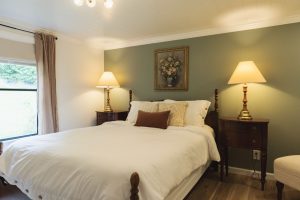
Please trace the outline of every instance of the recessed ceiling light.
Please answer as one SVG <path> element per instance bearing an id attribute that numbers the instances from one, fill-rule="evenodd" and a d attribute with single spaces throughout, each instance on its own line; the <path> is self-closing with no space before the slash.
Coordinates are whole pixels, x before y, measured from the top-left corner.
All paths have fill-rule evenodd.
<path id="1" fill-rule="evenodd" d="M 82 6 L 84 2 L 84 0 L 74 0 L 74 4 L 78 6 Z"/>
<path id="2" fill-rule="evenodd" d="M 104 6 L 107 8 L 112 8 L 114 3 L 113 0 L 105 0 L 104 2 Z"/>
<path id="3" fill-rule="evenodd" d="M 86 5 L 87 3 L 88 7 L 92 7 L 90 8 L 95 7 L 96 3 L 96 0 L 86 0 Z"/>
<path id="4" fill-rule="evenodd" d="M 85 1 L 87 6 L 93 8 L 91 7 L 95 7 L 96 3 L 96 0 L 78 0 L 73 0 L 74 4 L 78 6 L 82 6 L 84 3 L 84 1 Z M 113 0 L 104 0 L 104 6 L 107 8 L 112 8 L 114 3 Z"/>

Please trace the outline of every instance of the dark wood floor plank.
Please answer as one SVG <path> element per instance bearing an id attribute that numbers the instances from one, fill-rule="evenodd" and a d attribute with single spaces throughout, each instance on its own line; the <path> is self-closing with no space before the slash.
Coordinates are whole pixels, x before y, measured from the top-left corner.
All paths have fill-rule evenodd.
<path id="1" fill-rule="evenodd" d="M 213 180 L 209 179 L 201 179 L 197 184 L 197 185 L 194 189 L 190 194 L 186 200 L 207 200 L 212 199 L 213 193 L 216 192 L 219 187 L 220 187 L 221 183 L 218 181 Z"/>
<path id="2" fill-rule="evenodd" d="M 0 199 L 3 200 L 28 200 L 30 199 L 17 188 L 14 186 L 8 185 L 10 186 L 3 186 L 0 182 Z"/>
<path id="3" fill-rule="evenodd" d="M 218 173 L 214 172 L 208 172 L 201 179 L 197 184 L 186 200 L 276 200 L 276 194 L 277 192 L 274 180 L 266 180 L 265 191 L 260 191 L 260 183 L 259 179 L 241 175 L 229 174 L 229 176 L 224 179 L 224 182 L 220 182 Z M 30 200 L 14 186 L 5 186 L 5 187 L 0 184 L 0 200 Z M 297 191 L 289 187 L 285 186 L 284 190 L 283 199 L 286 200 L 300 200 L 300 191 Z"/>

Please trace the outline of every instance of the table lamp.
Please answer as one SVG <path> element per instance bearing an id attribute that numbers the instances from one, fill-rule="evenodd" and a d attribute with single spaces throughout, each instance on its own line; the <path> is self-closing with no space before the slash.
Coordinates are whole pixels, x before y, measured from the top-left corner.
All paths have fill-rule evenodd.
<path id="1" fill-rule="evenodd" d="M 105 71 L 100 78 L 96 87 L 100 88 L 104 88 L 106 90 L 107 94 L 106 104 L 104 110 L 104 112 L 113 112 L 113 111 L 110 104 L 110 89 L 117 87 L 121 87 L 120 86 L 113 73 L 111 72 Z"/>
<path id="2" fill-rule="evenodd" d="M 253 61 L 242 61 L 241 63 L 240 61 L 227 84 L 236 84 L 243 83 L 243 91 L 244 95 L 243 102 L 243 107 L 238 117 L 239 120 L 252 120 L 250 113 L 247 108 L 247 83 L 262 83 L 267 81 L 265 79 Z"/>

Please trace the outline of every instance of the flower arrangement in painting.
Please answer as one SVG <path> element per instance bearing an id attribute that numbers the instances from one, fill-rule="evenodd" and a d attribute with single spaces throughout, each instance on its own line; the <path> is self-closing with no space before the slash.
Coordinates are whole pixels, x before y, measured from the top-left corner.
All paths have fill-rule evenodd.
<path id="1" fill-rule="evenodd" d="M 168 56 L 164 58 L 159 61 L 159 69 L 161 73 L 162 77 L 164 77 L 167 82 L 168 87 L 173 87 L 176 82 L 177 76 L 179 72 L 181 69 L 182 62 L 180 61 L 178 57 L 169 55 Z"/>

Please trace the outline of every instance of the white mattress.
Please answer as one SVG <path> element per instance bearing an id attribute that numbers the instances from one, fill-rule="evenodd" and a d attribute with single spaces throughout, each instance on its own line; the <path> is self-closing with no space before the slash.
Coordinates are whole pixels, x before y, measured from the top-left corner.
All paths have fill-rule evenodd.
<path id="1" fill-rule="evenodd" d="M 129 199 L 130 184 L 129 180 L 131 173 L 138 172 L 141 180 L 139 187 L 140 191 L 140 199 L 149 200 L 165 199 L 173 188 L 175 188 L 196 169 L 206 164 L 208 160 L 216 160 L 220 159 L 210 127 L 170 127 L 166 130 L 133 126 L 125 122 L 111 122 L 97 127 L 91 127 L 47 135 L 27 138 L 16 141 L 8 147 L 0 157 L 0 167 L 1 175 L 11 184 L 15 184 L 32 199 L 39 199 L 41 195 L 46 200 L 94 199 L 109 200 Z"/>
<path id="2" fill-rule="evenodd" d="M 211 162 L 209 161 L 204 165 L 203 165 L 197 169 L 193 172 L 187 177 L 177 186 L 173 189 L 171 191 L 167 197 L 163 200 L 181 200 L 185 198 L 189 193 L 195 185 L 200 179 L 205 172 L 209 166 Z"/>

